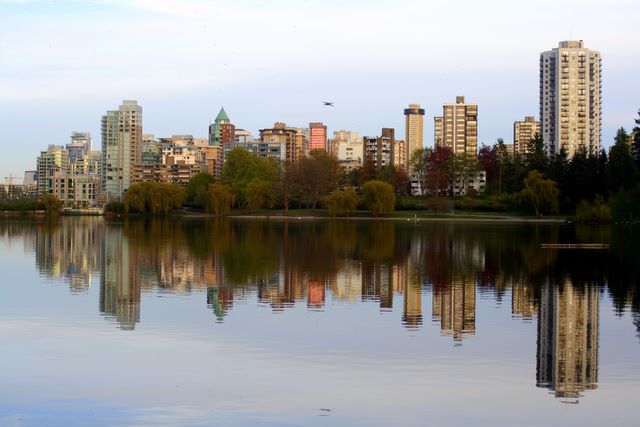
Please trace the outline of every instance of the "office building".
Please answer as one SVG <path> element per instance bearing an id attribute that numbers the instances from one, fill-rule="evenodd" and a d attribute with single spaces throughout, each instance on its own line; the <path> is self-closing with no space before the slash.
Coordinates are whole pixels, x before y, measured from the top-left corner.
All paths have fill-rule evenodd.
<path id="1" fill-rule="evenodd" d="M 424 130 L 423 129 L 423 123 L 425 110 L 421 108 L 419 104 L 409 104 L 408 108 L 404 109 L 405 121 L 405 149 L 407 162 L 411 160 L 413 154 L 416 150 L 424 148 L 423 139 Z"/>
<path id="2" fill-rule="evenodd" d="M 443 116 L 434 118 L 435 131 L 434 134 L 435 138 L 434 142 L 437 147 L 445 147 L 451 149 L 454 155 L 458 155 L 477 156 L 478 132 L 477 124 L 478 108 L 477 104 L 473 104 L 465 103 L 465 96 L 456 96 L 456 104 L 448 103 L 443 104 Z"/>
<path id="3" fill-rule="evenodd" d="M 552 156 L 564 149 L 570 159 L 577 151 L 584 150 L 588 153 L 597 153 L 601 148 L 601 58 L 599 52 L 587 49 L 581 41 L 561 41 L 558 47 L 540 54 L 540 126 L 547 154 Z"/>
<path id="4" fill-rule="evenodd" d="M 124 192 L 130 186 L 134 166 L 141 163 L 142 143 L 142 108 L 133 100 L 124 100 L 117 110 L 109 111 L 102 118 L 101 128 L 102 136 L 102 153 L 101 186 L 107 199 L 121 199 Z"/>

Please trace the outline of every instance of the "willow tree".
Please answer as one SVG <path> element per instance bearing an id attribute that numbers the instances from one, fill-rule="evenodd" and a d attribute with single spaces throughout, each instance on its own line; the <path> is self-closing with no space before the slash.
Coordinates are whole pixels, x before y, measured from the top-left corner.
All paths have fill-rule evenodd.
<path id="1" fill-rule="evenodd" d="M 545 179 L 543 174 L 537 170 L 529 171 L 527 176 L 523 181 L 524 187 L 521 191 L 521 196 L 525 201 L 529 202 L 535 211 L 536 217 L 540 218 L 542 210 L 552 213 L 558 213 L 558 199 L 559 193 L 556 182 L 549 179 Z"/>
<path id="2" fill-rule="evenodd" d="M 235 201 L 235 196 L 230 186 L 225 184 L 210 184 L 207 193 L 205 204 L 205 210 L 210 213 L 214 213 L 216 215 L 225 215 L 229 213 Z"/>
<path id="3" fill-rule="evenodd" d="M 379 216 L 380 214 L 389 213 L 393 211 L 395 207 L 395 198 L 394 189 L 392 185 L 379 180 L 372 180 L 365 183 L 363 187 L 363 201 L 365 206 L 372 211 L 374 216 Z"/>

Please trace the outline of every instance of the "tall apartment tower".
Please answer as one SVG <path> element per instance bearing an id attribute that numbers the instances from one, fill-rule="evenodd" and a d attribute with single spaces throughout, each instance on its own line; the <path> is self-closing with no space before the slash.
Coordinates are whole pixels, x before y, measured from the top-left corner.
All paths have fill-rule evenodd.
<path id="1" fill-rule="evenodd" d="M 413 154 L 417 149 L 421 149 L 424 147 L 423 140 L 423 123 L 425 110 L 421 108 L 419 104 L 409 104 L 408 108 L 404 109 L 405 121 L 405 151 L 407 164 L 411 161 Z"/>
<path id="2" fill-rule="evenodd" d="M 599 52 L 586 49 L 581 41 L 561 41 L 558 47 L 540 54 L 540 108 L 541 130 L 548 155 L 554 155 L 564 148 L 569 158 L 582 149 L 594 154 L 599 151 L 601 142 L 601 58 Z"/>
<path id="3" fill-rule="evenodd" d="M 309 150 L 327 150 L 327 127 L 320 122 L 313 122 L 309 124 Z"/>
<path id="4" fill-rule="evenodd" d="M 514 147 L 515 153 L 524 154 L 528 151 L 528 143 L 538 134 L 540 134 L 540 122 L 534 120 L 534 116 L 525 116 L 525 121 L 514 121 Z"/>
<path id="5" fill-rule="evenodd" d="M 135 100 L 124 100 L 117 110 L 109 111 L 102 118 L 101 126 L 102 142 L 101 188 L 109 200 L 111 198 L 121 199 L 124 192 L 131 183 L 134 166 L 142 162 L 142 109 Z"/>
<path id="6" fill-rule="evenodd" d="M 69 161 L 69 155 L 63 146 L 49 145 L 46 151 L 41 151 L 40 155 L 37 159 L 36 169 L 37 185 L 37 193 L 39 197 L 52 193 L 53 186 L 52 183 L 52 179 L 56 172 L 61 172 L 65 173 L 68 171 Z"/>
<path id="7" fill-rule="evenodd" d="M 435 145 L 437 146 L 450 148 L 454 154 L 458 155 L 463 154 L 470 156 L 476 156 L 478 139 L 477 135 L 477 124 L 478 108 L 477 104 L 466 104 L 464 96 L 456 96 L 456 104 L 446 103 L 443 106 L 443 116 L 434 118 L 435 132 Z"/>

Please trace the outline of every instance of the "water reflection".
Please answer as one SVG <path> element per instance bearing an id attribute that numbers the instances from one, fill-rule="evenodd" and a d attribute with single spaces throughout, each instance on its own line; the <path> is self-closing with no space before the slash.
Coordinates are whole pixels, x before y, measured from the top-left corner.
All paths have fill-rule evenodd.
<path id="1" fill-rule="evenodd" d="M 537 322 L 536 384 L 562 401 L 575 402 L 585 391 L 598 387 L 599 297 L 606 285 L 619 314 L 630 308 L 640 337 L 639 251 L 634 229 L 589 229 L 560 226 L 469 225 L 436 223 L 416 224 L 382 222 L 271 222 L 265 221 L 128 219 L 117 223 L 94 218 L 67 218 L 55 221 L 0 221 L 0 235 L 5 240 L 22 239 L 26 252 L 35 252 L 36 267 L 43 276 L 64 279 L 72 292 L 86 291 L 97 273 L 100 277 L 99 311 L 103 317 L 124 330 L 133 330 L 144 318 L 140 300 L 145 293 L 199 293 L 216 322 L 224 322 L 239 301 L 256 301 L 257 305 L 279 313 L 299 305 L 310 311 L 325 311 L 334 303 L 375 305 L 380 312 L 399 312 L 398 326 L 413 330 L 424 329 L 423 318 L 430 308 L 434 326 L 456 346 L 482 331 L 482 313 L 477 306 L 479 298 L 492 298 L 499 303 L 509 298 L 512 318 Z M 540 249 L 543 242 L 610 242 L 610 251 L 565 251 Z"/>
<path id="2" fill-rule="evenodd" d="M 598 375 L 599 321 L 599 291 L 596 286 L 588 285 L 580 287 L 568 280 L 561 286 L 553 286 L 547 283 L 541 290 L 541 299 L 539 307 L 537 348 L 537 386 L 549 388 L 556 396 L 570 402 L 576 402 L 583 391 L 597 388 Z"/>

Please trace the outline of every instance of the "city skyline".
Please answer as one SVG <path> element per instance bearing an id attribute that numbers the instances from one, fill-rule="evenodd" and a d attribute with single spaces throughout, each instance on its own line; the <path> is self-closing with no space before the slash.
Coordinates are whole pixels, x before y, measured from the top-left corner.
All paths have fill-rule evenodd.
<path id="1" fill-rule="evenodd" d="M 640 10 L 640 6 L 629 1 L 612 2 L 603 10 L 594 2 L 553 4 L 554 15 L 548 13 L 551 3 L 542 2 L 525 17 L 517 15 L 517 5 L 496 1 L 481 4 L 425 5 L 413 1 L 390 5 L 380 2 L 340 4 L 302 5 L 286 1 L 260 5 L 250 2 L 222 6 L 202 1 L 155 1 L 100 1 L 90 5 L 74 1 L 5 1 L 0 1 L 1 21 L 5 30 L 3 64 L 1 108 L 5 131 L 4 147 L 17 143 L 21 148 L 9 159 L 0 160 L 0 176 L 22 176 L 24 170 L 33 170 L 33 157 L 48 144 L 63 145 L 71 131 L 86 131 L 99 136 L 100 115 L 123 99 L 136 99 L 145 109 L 145 132 L 161 135 L 186 134 L 203 137 L 222 105 L 233 118 L 237 126 L 255 133 L 278 120 L 296 127 L 318 121 L 328 126 L 328 136 L 338 129 L 350 129 L 362 135 L 373 134 L 382 127 L 396 128 L 399 139 L 404 125 L 403 107 L 418 102 L 426 111 L 425 124 L 426 146 L 430 146 L 434 116 L 438 115 L 442 104 L 461 94 L 480 106 L 479 143 L 492 144 L 499 136 L 510 142 L 513 122 L 531 114 L 538 118 L 538 63 L 540 53 L 553 48 L 560 40 L 584 40 L 587 47 L 601 52 L 603 60 L 603 111 L 602 148 L 611 147 L 616 128 L 630 128 L 638 108 L 631 89 L 631 78 L 638 73 L 638 47 L 626 42 L 635 38 L 631 25 L 619 25 Z M 389 30 L 382 35 L 354 24 L 353 15 L 360 20 L 389 20 Z M 456 18 L 464 31 L 443 39 L 443 30 Z M 276 16 L 292 25 L 296 38 L 272 20 Z M 539 36 L 529 22 L 545 22 L 545 33 Z M 384 61 L 375 61 L 381 47 L 390 52 Z M 328 36 L 325 28 L 338 28 L 339 37 Z M 322 99 L 334 100 L 336 108 L 323 107 Z M 472 34 L 477 42 L 469 47 L 465 40 Z M 24 127 L 28 120 L 37 120 L 38 126 Z M 492 25 L 500 30 L 488 32 Z"/>

